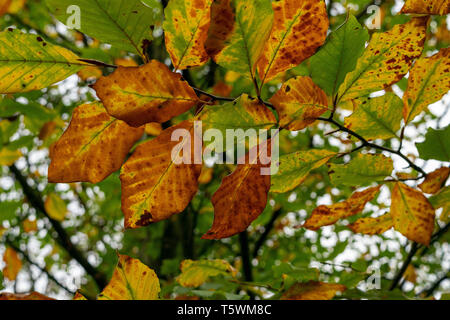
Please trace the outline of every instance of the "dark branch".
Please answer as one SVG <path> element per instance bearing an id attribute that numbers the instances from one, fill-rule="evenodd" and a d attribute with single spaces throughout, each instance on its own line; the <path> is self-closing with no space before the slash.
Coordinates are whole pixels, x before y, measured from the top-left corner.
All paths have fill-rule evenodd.
<path id="1" fill-rule="evenodd" d="M 275 222 L 282 213 L 283 212 L 281 208 L 274 211 L 270 220 L 264 227 L 264 231 L 256 242 L 254 248 L 253 253 L 253 257 L 257 257 L 258 253 L 259 250 L 265 242 L 273 227 Z"/>

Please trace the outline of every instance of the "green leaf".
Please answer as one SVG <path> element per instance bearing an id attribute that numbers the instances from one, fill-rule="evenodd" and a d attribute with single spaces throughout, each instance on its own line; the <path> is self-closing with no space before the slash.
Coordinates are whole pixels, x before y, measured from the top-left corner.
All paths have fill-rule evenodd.
<path id="1" fill-rule="evenodd" d="M 435 209 L 443 207 L 447 205 L 450 205 L 450 186 L 447 186 L 441 190 L 436 194 L 428 198 L 429 201 Z"/>
<path id="2" fill-rule="evenodd" d="M 215 260 L 200 260 L 196 261 L 190 260 L 184 260 L 181 264 L 181 274 L 177 277 L 177 281 L 184 287 L 197 287 L 201 285 L 205 282 L 211 277 L 215 277 L 220 275 L 225 276 L 229 276 L 236 277 L 237 272 L 229 263 L 224 260 L 217 259 Z"/>
<path id="3" fill-rule="evenodd" d="M 441 130 L 437 130 L 429 128 L 425 136 L 425 141 L 421 143 L 416 143 L 416 146 L 419 152 L 420 158 L 427 160 L 433 159 L 443 161 L 450 161 L 450 126 L 448 126 Z"/>
<path id="4" fill-rule="evenodd" d="M 84 33 L 103 42 L 108 43 L 119 49 L 136 53 L 143 57 L 145 56 L 145 50 L 147 46 L 153 38 L 152 33 L 152 29 L 156 22 L 160 20 L 162 15 L 162 8 L 160 2 L 153 0 L 147 0 L 145 5 L 139 0 L 46 0 L 47 6 L 56 17 L 57 19 L 66 24 L 75 22 L 74 12 L 67 9 L 71 6 L 78 6 L 80 9 L 80 20 L 79 31 Z"/>
<path id="5" fill-rule="evenodd" d="M 393 160 L 380 154 L 358 154 L 356 158 L 352 159 L 348 164 L 329 164 L 330 171 L 329 172 L 331 180 L 334 185 L 357 186 L 365 186 L 374 182 L 383 181 L 388 176 L 390 176 L 393 170 Z"/>
<path id="6" fill-rule="evenodd" d="M 78 60 L 80 58 L 72 52 L 62 47 L 51 44 L 38 35 L 32 34 L 26 34 L 8 27 L 8 31 L 0 32 L 0 93 L 16 93 L 42 89 L 52 84 L 65 79 L 89 64 Z"/>
<path id="7" fill-rule="evenodd" d="M 249 77 L 254 78 L 256 65 L 271 31 L 273 20 L 273 12 L 270 0 L 248 0 L 244 1 L 236 0 L 231 0 L 231 8 L 226 1 L 220 1 L 212 7 L 212 19 L 208 38 L 206 44 L 207 51 L 218 64 L 228 69 Z M 220 11 L 228 13 L 227 19 L 234 19 L 234 23 L 231 27 L 224 22 L 224 16 Z"/>
<path id="8" fill-rule="evenodd" d="M 311 72 L 311 76 L 315 83 L 325 91 L 330 96 L 334 96 L 345 77 L 348 72 L 352 71 L 355 67 L 357 59 L 360 57 L 365 48 L 365 43 L 369 38 L 367 30 L 359 24 L 358 20 L 351 14 L 346 23 L 330 34 L 325 44 L 310 60 Z"/>
<path id="9" fill-rule="evenodd" d="M 278 172 L 271 177 L 271 191 L 279 193 L 290 191 L 302 183 L 310 172 L 312 170 L 319 167 L 328 162 L 329 159 L 336 154 L 327 150 L 309 150 L 307 151 L 301 151 L 281 156 L 279 160 L 279 165 Z"/>
<path id="10" fill-rule="evenodd" d="M 17 209 L 21 206 L 21 202 L 19 201 L 1 201 L 0 204 L 0 213 L 1 211 L 0 218 L 0 222 L 5 221 L 5 220 L 10 221 L 16 217 L 16 213 Z"/>
<path id="11" fill-rule="evenodd" d="M 199 116 L 199 118 L 202 122 L 203 130 L 213 129 L 220 130 L 224 139 L 223 146 L 219 145 L 217 140 L 208 145 L 208 147 L 215 148 L 216 153 L 226 149 L 227 141 L 224 137 L 227 137 L 227 129 L 234 129 L 246 131 L 252 129 L 256 130 L 256 134 L 258 134 L 258 130 L 269 129 L 273 127 L 277 123 L 276 119 L 271 110 L 257 100 L 251 98 L 246 94 L 244 94 L 232 102 L 226 103 L 222 105 L 206 107 Z M 240 134 L 237 141 L 237 144 L 245 143 L 241 138 Z M 257 141 L 250 141 L 251 144 Z"/>
<path id="12" fill-rule="evenodd" d="M 402 117 L 403 102 L 398 96 L 391 92 L 387 92 L 384 96 L 373 98 L 366 98 L 354 100 L 354 106 L 355 106 L 353 114 L 345 119 L 345 126 L 367 139 L 388 139 L 396 136 L 396 133 L 400 128 Z"/>

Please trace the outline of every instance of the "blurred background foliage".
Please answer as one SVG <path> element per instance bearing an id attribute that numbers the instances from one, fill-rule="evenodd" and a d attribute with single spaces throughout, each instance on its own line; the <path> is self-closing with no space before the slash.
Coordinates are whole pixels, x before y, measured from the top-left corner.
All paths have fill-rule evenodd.
<path id="1" fill-rule="evenodd" d="M 423 248 L 416 255 L 397 289 L 389 291 L 391 281 L 405 259 L 409 248 L 408 240 L 392 229 L 381 236 L 364 236 L 352 233 L 345 225 L 360 217 L 388 211 L 389 198 L 382 194 L 364 213 L 315 232 L 298 227 L 317 205 L 333 203 L 348 198 L 354 190 L 349 187 L 336 187 L 330 183 L 326 166 L 314 170 L 302 185 L 285 194 L 270 194 L 266 210 L 244 234 L 219 241 L 204 240 L 200 238 L 213 223 L 213 210 L 210 199 L 224 177 L 233 170 L 233 165 L 217 165 L 204 168 L 199 192 L 184 212 L 169 219 L 140 229 L 124 231 L 120 202 L 120 184 L 118 172 L 100 183 L 48 184 L 46 175 L 49 162 L 48 147 L 61 136 L 76 106 L 96 99 L 94 91 L 89 87 L 99 76 L 112 70 L 93 67 L 47 89 L 0 97 L 0 257 L 8 246 L 16 251 L 22 267 L 15 280 L 6 279 L 0 272 L 0 288 L 18 293 L 36 290 L 54 297 L 70 299 L 77 289 L 87 296 L 94 297 L 105 279 L 109 279 L 117 262 L 117 252 L 137 258 L 156 271 L 160 279 L 163 298 L 186 298 L 190 297 L 230 299 L 246 299 L 252 297 L 270 297 L 276 289 L 296 281 L 318 280 L 341 283 L 352 289 L 346 291 L 343 297 L 380 299 L 434 296 L 445 298 L 450 286 L 446 279 L 450 266 L 449 233 L 443 234 L 427 248 Z M 70 49 L 82 57 L 117 64 L 143 64 L 139 57 L 119 51 L 75 31 L 69 30 L 51 16 L 42 0 L 13 0 L 17 5 L 0 16 L 0 28 L 16 27 L 24 31 L 43 35 L 52 42 Z M 330 19 L 330 30 L 334 30 L 345 21 L 348 12 L 352 12 L 362 25 L 372 23 L 367 8 L 374 3 L 381 8 L 381 30 L 368 30 L 372 32 L 384 31 L 408 20 L 408 16 L 398 15 L 403 1 L 344 0 L 327 2 Z M 254 94 L 252 83 L 232 72 L 228 72 L 210 61 L 204 66 L 183 72 L 184 78 L 197 88 L 223 96 L 237 97 L 242 91 Z M 282 132 L 280 138 L 281 154 L 314 148 L 344 151 L 353 146 L 344 134 L 327 135 L 334 129 L 327 124 L 319 124 L 298 132 Z M 180 272 L 179 266 L 182 259 L 218 259 L 228 260 L 239 272 L 239 281 L 230 281 L 226 278 L 214 278 L 197 289 L 182 288 L 175 279 Z M 449 98 L 445 97 L 438 106 L 415 120 L 406 132 L 405 147 L 413 158 L 417 154 L 413 144 L 430 127 L 439 128 L 448 125 Z M 432 16 L 424 52 L 433 52 L 450 45 L 449 17 Z M 278 79 L 269 83 L 262 94 L 267 101 L 283 81 L 295 75 L 309 75 L 309 59 Z M 149 57 L 170 64 L 170 59 L 164 47 L 163 34 L 160 24 L 154 31 L 155 38 L 148 50 Z M 381 278 L 381 290 L 367 290 L 365 279 L 377 272 Z M 143 140 L 151 139 L 160 132 L 159 126 L 148 127 Z M 405 78 L 391 88 L 400 95 L 406 87 Z M 419 165 L 429 171 L 437 166 L 434 162 L 418 161 Z M 96 270 L 90 272 L 80 264 L 77 254 Z M 398 141 L 376 141 L 389 147 Z M 350 159 L 348 155 L 332 162 L 343 163 Z M 396 169 L 406 166 L 396 159 Z M 172 121 L 176 123 L 189 115 L 185 114 Z M 54 220 L 42 214 L 44 209 Z M 68 250 L 68 243 L 76 250 Z M 0 261 L 0 270 L 6 264 Z"/>

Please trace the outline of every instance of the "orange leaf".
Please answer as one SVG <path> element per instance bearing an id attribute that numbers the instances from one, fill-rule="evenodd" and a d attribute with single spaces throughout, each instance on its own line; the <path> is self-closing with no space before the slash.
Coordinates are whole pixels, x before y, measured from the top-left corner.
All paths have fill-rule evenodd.
<path id="1" fill-rule="evenodd" d="M 214 194 L 212 198 L 212 203 L 214 207 L 214 221 L 212 226 L 208 232 L 201 237 L 204 239 L 219 239 L 229 237 L 244 231 L 262 212 L 266 206 L 268 194 L 270 187 L 270 174 L 261 174 L 262 169 L 270 170 L 270 163 L 264 165 L 260 160 L 259 154 L 267 147 L 269 157 L 271 145 L 270 141 L 262 144 L 258 147 L 258 152 L 251 152 L 246 155 L 244 164 L 239 164 L 234 172 L 223 179 L 219 188 Z M 256 156 L 251 156 L 251 153 L 256 154 Z M 252 151 L 256 151 L 256 146 Z"/>
<path id="2" fill-rule="evenodd" d="M 22 262 L 16 251 L 10 247 L 7 247 L 4 254 L 3 260 L 6 264 L 3 270 L 4 277 L 12 281 L 16 280 L 18 274 L 22 267 Z"/>
<path id="3" fill-rule="evenodd" d="M 317 117 L 327 111 L 328 102 L 326 94 L 318 86 L 314 84 L 311 78 L 307 77 L 296 77 L 285 82 L 278 92 L 269 100 L 274 106 L 278 113 L 281 126 L 294 131 L 301 130 L 315 122 Z"/>
<path id="4" fill-rule="evenodd" d="M 59 140 L 51 146 L 50 153 L 51 163 L 48 170 L 48 182 L 55 182 L 64 183 L 85 181 L 95 183 L 100 182 L 113 172 L 119 169 L 130 149 L 134 144 L 143 134 L 143 128 L 135 128 L 128 126 L 125 122 L 115 119 L 108 115 L 103 107 L 100 103 L 92 103 L 79 106 L 74 110 L 72 119 L 70 125 Z"/>
<path id="5" fill-rule="evenodd" d="M 391 197 L 391 213 L 394 223 L 394 228 L 406 237 L 411 240 L 425 245 L 429 244 L 434 225 L 435 211 L 427 199 L 421 192 L 410 187 L 403 183 L 398 182 L 394 186 Z"/>
<path id="6" fill-rule="evenodd" d="M 422 191 L 426 193 L 433 194 L 437 193 L 442 187 L 444 187 L 447 180 L 450 174 L 450 168 L 448 167 L 442 167 L 428 174 L 427 175 L 424 181 L 420 184 L 418 186 Z"/>
<path id="7" fill-rule="evenodd" d="M 35 220 L 25 219 L 27 220 L 23 221 L 23 228 L 26 234 L 27 233 L 33 232 L 38 230 L 37 225 L 37 221 Z"/>
<path id="8" fill-rule="evenodd" d="M 315 50 L 323 44 L 326 37 L 329 24 L 326 9 L 325 2 L 320 0 L 282 0 L 272 2 L 272 6 L 274 11 L 274 21 L 269 39 L 258 62 L 258 67 L 259 75 L 263 83 L 273 78 L 278 74 L 298 65 L 303 61 L 314 54 Z"/>
<path id="9" fill-rule="evenodd" d="M 364 190 L 360 192 L 353 193 L 351 197 L 345 201 L 330 205 L 321 205 L 314 209 L 311 215 L 302 226 L 311 230 L 316 230 L 323 226 L 331 225 L 335 223 L 340 219 L 346 218 L 355 215 L 363 210 L 367 202 L 371 201 L 380 190 L 381 186 L 376 186 Z"/>
<path id="10" fill-rule="evenodd" d="M 32 292 L 28 294 L 22 294 L 4 293 L 0 293 L 0 300 L 55 300 L 55 299 L 48 297 L 37 292 Z"/>
<path id="11" fill-rule="evenodd" d="M 190 163 L 193 163 L 194 133 L 194 123 L 190 121 L 185 121 L 177 125 L 164 130 L 159 136 L 138 146 L 133 154 L 123 166 L 121 171 L 120 178 L 122 185 L 122 208 L 125 218 L 125 228 L 135 228 L 165 219 L 184 210 L 198 190 L 198 180 L 201 170 L 201 164 L 187 164 L 183 163 L 177 164 L 172 159 L 172 150 L 179 150 L 187 148 L 191 150 Z M 184 130 L 181 136 L 183 142 L 171 141 L 172 133 L 178 129 Z"/>
<path id="12" fill-rule="evenodd" d="M 150 122 L 156 122 L 163 123 L 178 115 L 182 114 L 194 106 L 198 99 L 193 89 L 181 78 L 181 74 L 177 73 L 171 72 L 166 65 L 156 60 L 152 60 L 148 64 L 138 67 L 125 67 L 119 66 L 117 70 L 109 76 L 100 78 L 93 86 L 109 114 L 116 118 L 124 121 L 132 126 L 137 127 Z"/>
<path id="13" fill-rule="evenodd" d="M 333 284 L 316 281 L 309 281 L 306 283 L 297 283 L 292 286 L 282 295 L 281 300 L 331 300 L 335 296 L 337 292 L 342 292 L 346 290 L 346 286 L 338 284 Z"/>
<path id="14" fill-rule="evenodd" d="M 450 0 L 406 0 L 404 5 L 402 9 L 401 8 L 401 13 L 429 14 L 445 15 L 450 13 Z"/>
<path id="15" fill-rule="evenodd" d="M 371 235 L 381 234 L 393 227 L 393 221 L 390 212 L 381 216 L 374 218 L 370 217 L 366 218 L 361 218 L 356 221 L 348 226 L 354 233 L 360 233 L 364 234 Z"/>

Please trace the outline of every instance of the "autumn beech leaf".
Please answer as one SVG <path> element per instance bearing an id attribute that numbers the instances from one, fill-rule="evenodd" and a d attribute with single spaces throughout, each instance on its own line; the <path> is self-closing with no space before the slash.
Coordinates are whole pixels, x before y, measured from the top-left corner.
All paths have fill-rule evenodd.
<path id="1" fill-rule="evenodd" d="M 345 79 L 339 88 L 338 93 L 338 100 L 341 101 L 349 100 L 368 95 L 373 92 L 384 89 L 397 82 L 409 71 L 413 60 L 421 55 L 425 40 L 428 17 L 417 17 L 411 19 L 408 23 L 394 26 L 391 30 L 383 33 L 374 33 L 367 47 L 362 55 L 358 60 L 355 69 L 346 75 Z"/>
<path id="2" fill-rule="evenodd" d="M 44 205 L 46 211 L 51 218 L 57 221 L 62 221 L 66 218 L 65 217 L 68 212 L 67 210 L 67 206 L 64 200 L 59 196 L 55 193 L 49 193 L 46 198 Z"/>
<path id="3" fill-rule="evenodd" d="M 227 137 L 227 130 L 232 129 L 240 129 L 245 131 L 250 130 L 261 130 L 273 128 L 277 123 L 276 118 L 270 109 L 260 102 L 258 99 L 249 97 L 247 94 L 243 94 L 233 102 L 229 102 L 216 106 L 206 106 L 202 112 L 198 117 L 198 120 L 202 121 L 203 130 L 213 129 L 220 130 L 224 138 Z M 216 152 L 220 152 L 226 148 L 229 141 L 218 141 L 214 140 L 211 144 L 208 144 L 207 148 L 214 147 Z M 243 139 L 239 135 L 235 138 L 237 146 L 247 142 L 245 134 Z M 258 142 L 251 139 L 249 143 L 254 144 Z M 232 146 L 236 147 L 233 141 Z"/>
<path id="4" fill-rule="evenodd" d="M 78 291 L 77 291 L 74 296 L 72 300 L 82 301 L 87 300 L 88 300 L 85 296 Z"/>
<path id="5" fill-rule="evenodd" d="M 37 222 L 38 221 L 34 220 L 27 219 L 23 221 L 22 225 L 25 233 L 27 233 L 34 232 L 38 230 L 37 223 Z"/>
<path id="6" fill-rule="evenodd" d="M 387 213 L 378 217 L 373 217 L 361 218 L 357 220 L 353 223 L 347 226 L 355 233 L 360 233 L 368 235 L 377 235 L 381 234 L 385 232 L 393 227 L 393 221 L 390 213 Z"/>
<path id="7" fill-rule="evenodd" d="M 334 185 L 359 186 L 363 186 L 371 184 L 373 182 L 378 182 L 383 181 L 386 177 L 390 176 L 393 170 L 393 160 L 381 154 L 359 154 L 347 164 L 329 164 L 329 173 L 331 180 Z"/>
<path id="8" fill-rule="evenodd" d="M 0 301 L 3 300 L 56 300 L 54 299 L 37 292 L 33 292 L 26 294 L 16 294 L 10 293 L 4 292 L 6 293 L 0 293 Z"/>
<path id="9" fill-rule="evenodd" d="M 113 118 L 108 114 L 101 103 L 95 102 L 79 106 L 75 109 L 69 126 L 59 140 L 51 146 L 50 151 L 51 162 L 48 171 L 48 178 L 49 182 L 67 183 L 72 182 L 85 182 L 98 183 L 120 168 L 133 144 L 143 135 L 144 128 L 132 128 L 124 122 Z"/>
<path id="10" fill-rule="evenodd" d="M 256 65 L 260 57 L 270 33 L 273 21 L 273 12 L 270 0 L 249 0 L 245 1 L 235 0 L 221 0 L 212 6 L 211 11 L 211 25 L 209 31 L 208 38 L 205 45 L 207 51 L 216 63 L 227 69 L 234 71 L 247 77 L 254 78 L 255 74 Z"/>
<path id="11" fill-rule="evenodd" d="M 212 0 L 170 0 L 164 11 L 165 15 L 165 20 L 163 26 L 165 34 L 165 43 L 175 69 L 185 69 L 191 67 L 199 66 L 207 62 L 209 58 L 204 46 L 208 33 L 210 22 L 210 11 Z"/>
<path id="12" fill-rule="evenodd" d="M 302 283 L 300 282 L 293 285 L 282 295 L 281 300 L 329 300 L 333 299 L 335 295 L 339 292 L 343 292 L 346 290 L 346 286 L 339 284 L 333 284 L 316 281 L 311 280 L 307 282 Z"/>
<path id="13" fill-rule="evenodd" d="M 367 203 L 373 199 L 380 190 L 381 186 L 377 186 L 366 189 L 362 191 L 353 193 L 351 197 L 344 201 L 329 205 L 321 205 L 314 209 L 310 217 L 300 226 L 312 230 L 316 230 L 324 226 L 331 225 L 342 219 L 358 214 L 362 211 Z"/>
<path id="14" fill-rule="evenodd" d="M 198 190 L 198 178 L 201 172 L 202 165 L 194 163 L 195 158 L 194 151 L 198 153 L 203 150 L 194 150 L 194 121 L 185 121 L 177 125 L 164 130 L 159 136 L 138 146 L 132 155 L 122 167 L 120 177 L 122 185 L 122 208 L 125 218 L 125 228 L 135 228 L 166 219 L 175 214 L 182 212 L 190 202 Z M 172 142 L 172 133 L 176 138 Z M 187 151 L 191 151 L 190 156 Z"/>
<path id="15" fill-rule="evenodd" d="M 22 262 L 18 254 L 13 248 L 9 247 L 7 247 L 4 253 L 3 260 L 4 264 L 3 273 L 4 277 L 12 281 L 16 280 L 17 276 L 20 271 L 22 267 Z"/>
<path id="16" fill-rule="evenodd" d="M 371 97 L 353 100 L 354 106 L 354 111 L 351 116 L 345 118 L 344 126 L 368 140 L 377 139 L 388 139 L 396 136 L 397 131 L 399 131 L 402 118 L 401 111 L 403 107 L 403 102 L 398 96 L 391 92 L 386 92 L 386 94 L 380 97 L 372 98 Z"/>
<path id="17" fill-rule="evenodd" d="M 140 260 L 124 255 L 119 255 L 119 260 L 112 277 L 109 283 L 99 295 L 97 300 L 158 300 L 159 298 L 160 286 L 158 278 L 154 271 L 145 265 Z"/>
<path id="18" fill-rule="evenodd" d="M 9 27 L 6 31 L 0 32 L 0 94 L 11 93 L 25 92 L 42 89 L 62 80 L 79 71 L 90 64 L 80 61 L 78 56 L 67 49 L 50 43 L 41 37 L 35 34 L 26 34 Z"/>
<path id="19" fill-rule="evenodd" d="M 153 38 L 152 31 L 155 25 L 162 18 L 162 8 L 160 3 L 155 0 L 147 0 L 147 6 L 140 1 L 120 0 L 111 1 L 107 0 L 46 0 L 46 4 L 55 17 L 63 23 L 69 23 L 74 21 L 73 10 L 68 10 L 69 7 L 74 6 L 81 8 L 79 25 L 74 24 L 72 27 L 86 34 L 103 42 L 110 44 L 117 49 L 129 51 L 139 55 L 145 58 L 145 52 Z"/>
<path id="20" fill-rule="evenodd" d="M 298 65 L 303 61 L 313 55 L 317 48 L 324 43 L 329 25 L 325 2 L 320 0 L 282 0 L 272 2 L 274 14 L 274 21 L 269 38 L 265 45 L 263 52 L 257 64 L 259 75 L 263 83 L 272 79 L 280 73 Z"/>
<path id="21" fill-rule="evenodd" d="M 427 109 L 430 104 L 440 100 L 443 96 L 449 92 L 450 88 L 450 48 L 446 48 L 431 56 L 418 59 L 410 71 L 407 88 L 403 96 L 404 107 L 403 114 L 405 122 L 408 123 L 423 111 Z"/>
<path id="22" fill-rule="evenodd" d="M 432 159 L 442 161 L 450 162 L 450 126 L 448 126 L 443 129 L 439 130 L 429 128 L 425 136 L 425 141 L 420 143 L 416 143 L 417 148 L 421 159 L 428 160 Z"/>
<path id="23" fill-rule="evenodd" d="M 450 0 L 406 0 L 404 5 L 401 10 L 401 13 L 425 14 L 441 15 L 445 15 L 450 13 Z"/>
<path id="24" fill-rule="evenodd" d="M 319 50 L 319 51 L 310 58 L 311 74 L 313 81 L 327 93 L 330 97 L 334 97 L 340 85 L 344 80 L 347 73 L 353 70 L 356 64 L 357 60 L 361 55 L 365 48 L 365 44 L 369 37 L 367 29 L 360 25 L 358 21 L 354 16 L 350 14 L 345 24 L 341 26 L 329 35 L 326 42 Z"/>
<path id="25" fill-rule="evenodd" d="M 180 266 L 181 270 L 181 274 L 177 278 L 178 283 L 184 287 L 198 287 L 207 281 L 210 277 L 225 276 L 236 277 L 237 272 L 227 261 L 219 259 L 213 260 L 200 260 L 196 261 L 190 260 L 186 260 L 182 261 Z"/>
<path id="26" fill-rule="evenodd" d="M 437 193 L 442 187 L 444 187 L 450 173 L 450 168 L 448 167 L 442 167 L 426 175 L 426 177 L 424 181 L 420 184 L 418 186 L 422 191 L 426 193 L 433 194 Z"/>
<path id="27" fill-rule="evenodd" d="M 243 231 L 262 213 L 266 206 L 270 187 L 270 171 L 271 141 L 265 141 L 258 146 L 251 149 L 245 157 L 245 161 L 239 159 L 242 164 L 238 164 L 234 172 L 223 179 L 220 186 L 211 199 L 214 209 L 214 221 L 212 227 L 201 237 L 204 239 L 220 239 L 230 237 Z"/>
<path id="28" fill-rule="evenodd" d="M 138 127 L 150 122 L 156 122 L 163 123 L 178 115 L 182 114 L 194 106 L 198 99 L 193 89 L 181 78 L 181 74 L 177 73 L 171 72 L 166 65 L 156 60 L 152 60 L 148 64 L 138 67 L 123 67 L 119 66 L 115 72 L 108 76 L 100 78 L 93 87 L 96 91 L 98 96 L 102 101 L 108 113 L 115 118 L 125 121 L 131 126 Z"/>
<path id="29" fill-rule="evenodd" d="M 303 182 L 311 171 L 323 165 L 336 155 L 336 153 L 326 150 L 310 150 L 306 151 L 300 151 L 293 153 L 280 156 L 279 163 L 278 172 L 271 177 L 271 187 L 270 191 L 280 193 L 286 192 L 292 190 Z"/>
<path id="30" fill-rule="evenodd" d="M 328 110 L 328 102 L 326 94 L 318 86 L 314 84 L 311 78 L 302 76 L 303 77 L 296 77 L 286 81 L 270 100 L 270 101 L 274 106 L 279 116 L 280 126 L 289 130 L 294 131 L 301 130 L 314 123 L 318 117 Z"/>
<path id="31" fill-rule="evenodd" d="M 22 156 L 22 152 L 19 150 L 11 150 L 5 147 L 2 147 L 0 150 L 0 165 L 5 166 L 10 166 Z"/>
<path id="32" fill-rule="evenodd" d="M 428 246 L 434 227 L 435 211 L 434 209 L 428 200 L 421 192 L 410 187 L 403 183 L 399 182 L 394 185 L 391 196 L 391 215 L 394 222 L 394 228 L 409 239 L 418 243 Z"/>

